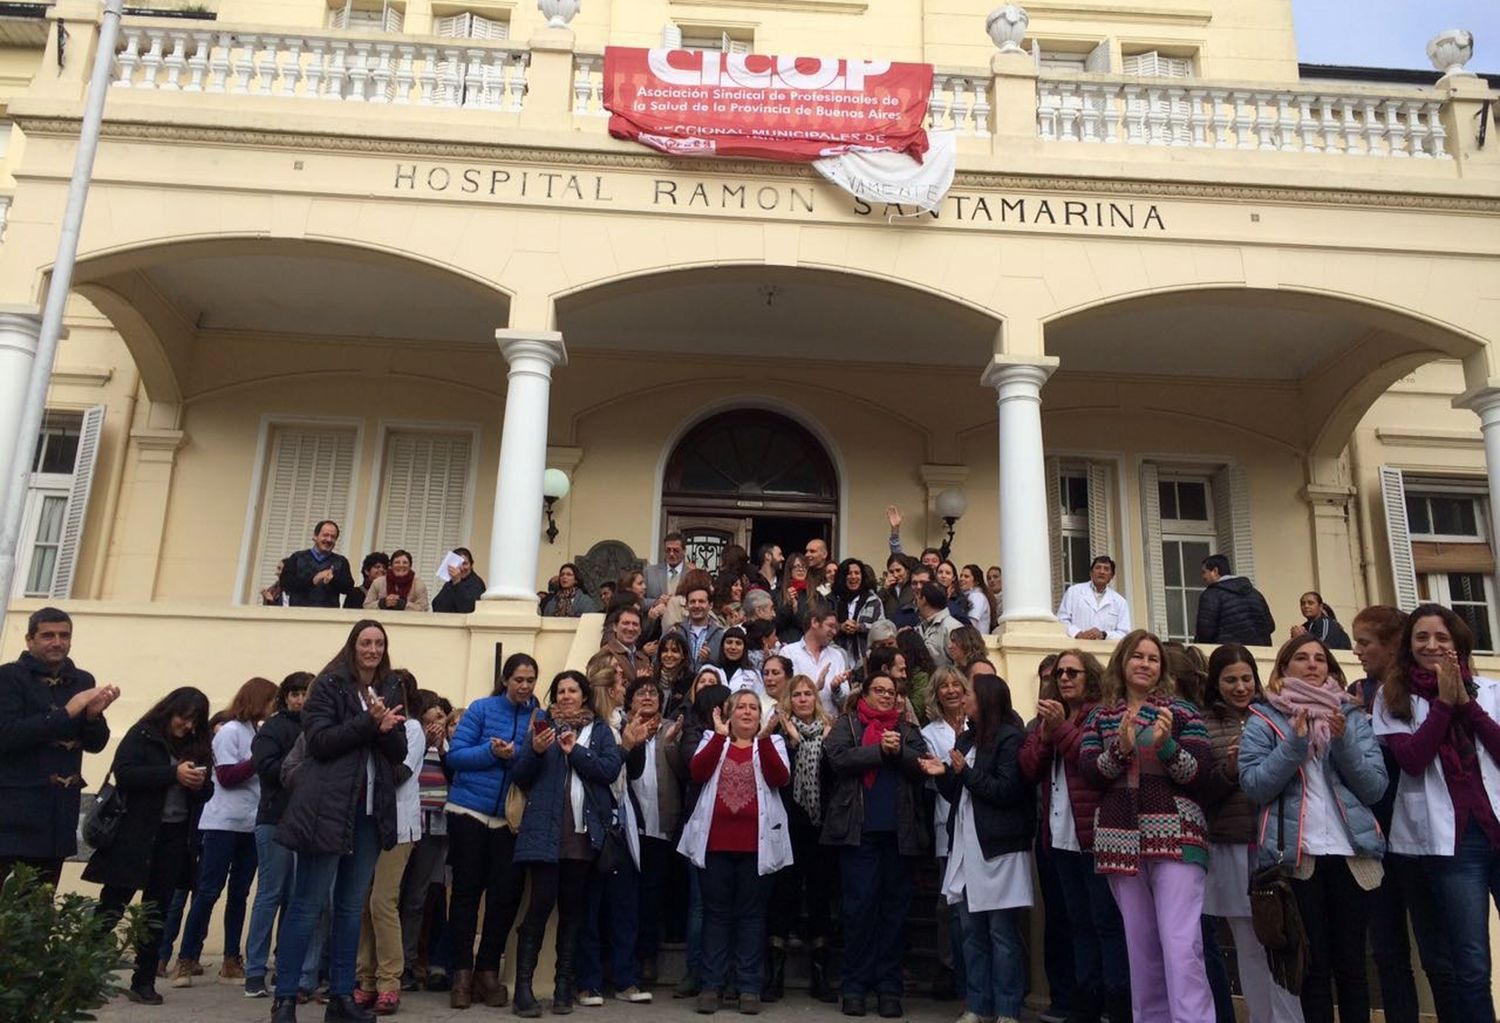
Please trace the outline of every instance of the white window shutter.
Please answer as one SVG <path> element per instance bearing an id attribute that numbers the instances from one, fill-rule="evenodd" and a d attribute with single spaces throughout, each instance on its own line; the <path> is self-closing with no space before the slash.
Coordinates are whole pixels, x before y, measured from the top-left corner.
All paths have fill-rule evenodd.
<path id="1" fill-rule="evenodd" d="M 335 29 L 343 30 L 349 28 L 351 5 L 348 1 L 342 8 L 331 10 L 329 16 L 329 27 Z"/>
<path id="2" fill-rule="evenodd" d="M 1088 492 L 1088 522 L 1091 558 L 1104 554 L 1114 557 L 1116 553 L 1110 525 L 1110 504 L 1108 482 L 1109 474 L 1107 465 L 1100 462 L 1089 462 L 1087 466 Z"/>
<path id="3" fill-rule="evenodd" d="M 274 428 L 260 503 L 260 524 L 254 577 L 250 582 L 251 597 L 274 579 L 276 563 L 287 555 L 310 546 L 312 526 L 321 519 L 333 519 L 347 529 L 354 470 L 355 431 L 351 429 L 288 426 Z"/>
<path id="4" fill-rule="evenodd" d="M 471 16 L 465 13 L 454 15 L 433 18 L 433 35 L 444 38 L 461 38 L 467 36 L 467 19 Z"/>
<path id="5" fill-rule="evenodd" d="M 404 30 L 404 11 L 400 8 L 387 3 L 383 13 L 383 31 L 398 34 Z"/>
<path id="6" fill-rule="evenodd" d="M 1217 552 L 1230 558 L 1232 573 L 1254 579 L 1255 567 L 1249 505 L 1248 478 L 1244 469 L 1237 465 L 1229 465 L 1215 472 L 1211 480 L 1212 497 L 1214 508 Z"/>
<path id="7" fill-rule="evenodd" d="M 90 408 L 84 413 L 78 448 L 51 594 L 53 598 L 65 599 L 71 596 L 71 588 L 80 548 L 94 472 L 96 467 L 106 408 L 101 404 Z"/>
<path id="8" fill-rule="evenodd" d="M 1405 501 L 1403 471 L 1389 466 L 1381 466 L 1379 471 L 1382 497 L 1397 608 L 1403 611 L 1412 611 L 1420 602 Z"/>
<path id="9" fill-rule="evenodd" d="M 1030 50 L 1033 60 L 1035 66 L 1038 71 L 1042 70 L 1042 57 L 1040 45 L 1036 40 L 1032 40 Z"/>
<path id="10" fill-rule="evenodd" d="M 1138 54 L 1126 55 L 1122 58 L 1123 64 L 1123 73 L 1128 76 L 1149 77 L 1156 77 L 1159 72 L 1158 54 L 1154 51 Z"/>
<path id="11" fill-rule="evenodd" d="M 501 41 L 508 39 L 508 22 L 501 20 L 472 15 L 470 35 L 474 38 Z"/>
<path id="12" fill-rule="evenodd" d="M 1111 72 L 1111 39 L 1105 39 L 1090 52 L 1085 61 L 1085 71 L 1091 73 L 1107 74 Z"/>
<path id="13" fill-rule="evenodd" d="M 723 35 L 722 50 L 725 54 L 746 55 L 752 53 L 752 43 L 748 41 L 732 39 L 726 33 Z"/>
<path id="14" fill-rule="evenodd" d="M 412 553 L 415 570 L 424 575 L 434 570 L 447 552 L 465 541 L 471 444 L 470 436 L 413 431 L 388 434 L 382 483 L 377 499 L 379 506 L 376 546 L 387 553 L 402 547 Z"/>
<path id="15" fill-rule="evenodd" d="M 1162 530 L 1160 504 L 1158 467 L 1152 462 L 1142 464 L 1140 477 L 1141 501 L 1144 534 L 1146 576 L 1148 585 L 1150 629 L 1159 635 L 1167 632 L 1167 611 L 1164 581 L 1165 575 L 1162 548 Z"/>
<path id="16" fill-rule="evenodd" d="M 1060 604 L 1066 581 L 1063 569 L 1063 544 L 1061 530 L 1062 500 L 1061 495 L 1061 472 L 1059 459 L 1047 456 L 1044 460 L 1044 466 L 1048 512 L 1049 545 L 1051 572 L 1052 607 L 1056 608 Z"/>
<path id="17" fill-rule="evenodd" d="M 669 22 L 662 27 L 662 47 L 668 49 L 683 49 L 682 29 L 674 23 Z"/>
<path id="18" fill-rule="evenodd" d="M 1191 58 L 1175 57 L 1158 57 L 1158 72 L 1159 76 L 1168 78 L 1185 79 L 1193 77 L 1192 72 L 1192 62 Z"/>

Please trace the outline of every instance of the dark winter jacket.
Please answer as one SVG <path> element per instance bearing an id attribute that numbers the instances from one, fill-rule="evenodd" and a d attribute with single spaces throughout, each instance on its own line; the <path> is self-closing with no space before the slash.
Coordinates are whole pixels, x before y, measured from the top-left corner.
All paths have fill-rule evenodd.
<path id="1" fill-rule="evenodd" d="M 523 746 L 529 745 L 530 737 L 529 724 L 539 705 L 533 697 L 519 706 L 507 696 L 501 694 L 474 701 L 467 709 L 450 741 L 446 761 L 451 778 L 448 800 L 456 805 L 496 818 L 503 816 L 512 767 Z M 490 741 L 495 738 L 515 744 L 511 760 L 498 759 L 490 750 Z"/>
<path id="2" fill-rule="evenodd" d="M 321 563 L 314 559 L 311 550 L 305 549 L 285 557 L 279 583 L 288 600 L 289 606 L 301 606 L 338 608 L 343 604 L 342 597 L 347 597 L 356 587 L 348 560 L 338 553 L 331 553 Z M 329 568 L 334 569 L 331 581 L 315 585 L 312 580 L 314 576 Z"/>
<path id="3" fill-rule="evenodd" d="M 863 727 L 854 711 L 839 717 L 822 743 L 823 757 L 833 776 L 823 804 L 823 826 L 820 841 L 824 845 L 857 846 L 861 843 L 865 813 L 865 771 L 883 766 L 884 755 L 879 745 L 862 746 Z M 896 804 L 898 844 L 900 854 L 915 856 L 931 852 L 930 813 L 924 810 L 923 789 L 927 778 L 917 761 L 929 751 L 919 730 L 904 718 L 897 725 L 902 740 L 900 752 L 890 759 L 897 762 L 901 775 Z"/>
<path id="4" fill-rule="evenodd" d="M 1038 786 L 1040 798 L 1041 841 L 1044 848 L 1051 848 L 1050 811 L 1054 757 L 1063 759 L 1065 781 L 1079 846 L 1085 853 L 1093 849 L 1094 817 L 1100 798 L 1099 790 L 1085 781 L 1078 764 L 1086 719 L 1097 704 L 1084 701 L 1074 713 L 1060 723 L 1050 739 L 1043 739 L 1038 721 L 1034 721 L 1020 751 L 1021 768 L 1028 781 Z"/>
<path id="5" fill-rule="evenodd" d="M 114 783 L 122 795 L 127 810 L 109 847 L 95 851 L 81 875 L 86 882 L 143 890 L 151 877 L 158 830 L 162 823 L 167 794 L 178 783 L 171 751 L 165 737 L 153 727 L 138 723 L 121 740 L 113 762 Z M 200 764 L 210 769 L 204 784 L 198 791 L 188 790 L 188 823 L 195 832 L 202 809 L 213 793 L 212 764 Z M 182 863 L 177 887 L 192 887 L 196 853 L 190 851 Z M 190 850 L 196 848 L 196 843 L 189 843 Z"/>
<path id="6" fill-rule="evenodd" d="M 482 596 L 486 588 L 484 580 L 472 572 L 460 582 L 446 581 L 432 600 L 431 607 L 433 612 L 467 614 L 473 612 L 477 602 Z"/>
<path id="7" fill-rule="evenodd" d="M 1257 808 L 1240 787 L 1237 761 L 1231 771 L 1229 756 L 1230 749 L 1239 745 L 1245 721 L 1237 713 L 1223 704 L 1210 707 L 1203 713 L 1203 722 L 1208 734 L 1213 753 L 1212 764 L 1200 788 L 1202 805 L 1208 820 L 1210 842 L 1250 845 L 1255 839 Z"/>
<path id="8" fill-rule="evenodd" d="M 356 684 L 339 670 L 318 676 L 301 713 L 307 755 L 296 776 L 289 801 L 276 832 L 276 841 L 298 853 L 352 854 L 359 793 L 367 778 L 366 763 L 374 762 L 373 809 L 382 848 L 389 850 L 396 844 L 396 766 L 404 763 L 407 750 L 406 730 L 398 726 L 382 734 L 356 692 Z M 377 688 L 391 707 L 401 703 L 399 685 L 390 678 Z"/>
<path id="9" fill-rule="evenodd" d="M 1247 578 L 1240 576 L 1225 576 L 1205 589 L 1200 596 L 1197 615 L 1194 642 L 1219 644 L 1233 642 L 1254 646 L 1271 646 L 1275 627 L 1274 620 L 1266 600 Z"/>
<path id="10" fill-rule="evenodd" d="M 526 791 L 526 805 L 514 852 L 514 862 L 557 863 L 566 804 L 565 788 L 574 772 L 585 784 L 584 824 L 594 851 L 602 847 L 606 830 L 613 820 L 615 806 L 610 786 L 619 775 L 623 762 L 622 753 L 607 723 L 596 720 L 590 726 L 588 748 L 579 743 L 567 756 L 556 741 L 541 755 L 536 754 L 529 740 L 521 745 L 511 772 L 511 782 Z"/>
<path id="11" fill-rule="evenodd" d="M 302 715 L 285 709 L 278 712 L 264 722 L 252 740 L 251 751 L 261 789 L 256 821 L 257 826 L 279 824 L 290 798 L 290 791 L 282 785 L 280 774 L 283 760 L 290 753 L 302 731 Z"/>
<path id="12" fill-rule="evenodd" d="M 1020 752 L 1024 733 L 1019 725 L 1001 725 L 991 745 L 976 750 L 973 766 L 957 774 L 949 764 L 946 774 L 936 779 L 938 789 L 951 805 L 947 826 L 950 848 L 956 828 L 962 793 L 967 790 L 971 798 L 977 835 L 982 853 L 987 860 L 1032 848 L 1037 824 L 1034 786 L 1025 778 L 1020 765 Z M 955 749 L 965 755 L 975 747 L 977 736 L 972 728 L 957 738 Z"/>
<path id="13" fill-rule="evenodd" d="M 1310 633 L 1318 638 L 1331 650 L 1352 650 L 1351 640 L 1338 621 L 1325 615 L 1315 618 L 1304 620 L 1304 628 Z"/>
<path id="14" fill-rule="evenodd" d="M 0 809 L 0 858 L 62 859 L 77 853 L 76 835 L 84 780 L 81 775 L 83 752 L 101 752 L 109 740 L 109 729 L 103 715 L 90 720 L 85 713 L 70 718 L 64 708 L 73 695 L 95 687 L 95 679 L 66 659 L 55 674 L 29 653 L 23 653 L 17 661 L 0 666 Z"/>

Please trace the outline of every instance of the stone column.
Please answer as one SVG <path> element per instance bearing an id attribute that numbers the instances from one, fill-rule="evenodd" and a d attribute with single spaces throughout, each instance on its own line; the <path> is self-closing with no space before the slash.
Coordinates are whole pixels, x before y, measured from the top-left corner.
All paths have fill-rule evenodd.
<path id="1" fill-rule="evenodd" d="M 1361 582 L 1357 553 L 1350 525 L 1349 506 L 1357 491 L 1349 482 L 1310 482 L 1302 488 L 1300 495 L 1309 508 L 1312 517 L 1314 582 L 1326 603 L 1335 609 L 1341 621 L 1350 622 L 1354 614 L 1369 602 L 1360 591 Z"/>
<path id="2" fill-rule="evenodd" d="M 0 306 L 0 494 L 10 480 L 13 453 L 24 459 L 31 457 L 34 450 L 34 437 L 22 444 L 20 436 L 20 422 L 38 342 L 41 321 L 39 308 L 30 306 Z"/>
<path id="3" fill-rule="evenodd" d="M 1489 386 L 1469 391 L 1453 403 L 1471 409 L 1479 416 L 1484 443 L 1489 495 L 1490 535 L 1492 539 L 1500 536 L 1500 387 Z"/>
<path id="4" fill-rule="evenodd" d="M 1055 620 L 1051 594 L 1051 552 L 1040 408 L 1040 389 L 1059 364 L 1055 357 L 996 356 L 982 377 L 983 383 L 997 389 L 999 445 L 999 561 L 1004 575 L 1004 622 Z"/>
<path id="5" fill-rule="evenodd" d="M 567 362 L 561 332 L 500 329 L 495 335 L 509 366 L 508 383 L 491 535 L 488 586 L 484 600 L 524 601 L 534 605 L 543 515 L 543 478 L 546 467 L 551 376 L 553 367 Z"/>

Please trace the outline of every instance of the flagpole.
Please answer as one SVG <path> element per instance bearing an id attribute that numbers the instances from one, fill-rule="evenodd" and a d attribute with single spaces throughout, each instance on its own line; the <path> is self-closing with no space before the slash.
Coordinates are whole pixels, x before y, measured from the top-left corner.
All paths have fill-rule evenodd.
<path id="1" fill-rule="evenodd" d="M 50 281 L 8 478 L 3 480 L 3 506 L 0 510 L 0 630 L 8 612 L 16 570 L 20 533 L 35 446 L 45 412 L 46 398 L 61 333 L 64 310 L 71 287 L 83 218 L 101 131 L 104 106 L 110 86 L 124 0 L 105 0 L 93 69 L 90 78 L 77 149 L 58 245 Z"/>

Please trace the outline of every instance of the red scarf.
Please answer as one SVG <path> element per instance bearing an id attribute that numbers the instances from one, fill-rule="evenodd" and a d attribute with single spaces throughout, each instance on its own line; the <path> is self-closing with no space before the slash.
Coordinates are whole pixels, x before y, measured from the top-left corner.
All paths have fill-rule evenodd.
<path id="1" fill-rule="evenodd" d="M 1466 777 L 1471 770 L 1478 771 L 1477 749 L 1472 731 L 1456 712 L 1456 705 L 1448 730 L 1439 743 L 1438 754 L 1445 776 L 1449 780 Z M 1413 666 L 1409 674 L 1409 686 L 1411 693 L 1423 697 L 1431 703 L 1438 699 L 1437 673 Z M 1460 673 L 1471 700 L 1477 695 L 1477 689 L 1468 665 L 1460 665 Z"/>
<path id="2" fill-rule="evenodd" d="M 879 711 L 870 706 L 863 697 L 857 701 L 856 712 L 859 720 L 864 726 L 861 746 L 879 745 L 884 732 L 895 729 L 900 719 L 900 710 L 894 707 L 887 711 Z M 863 780 L 866 790 L 873 787 L 878 769 L 872 768 L 865 772 Z"/>
<path id="3" fill-rule="evenodd" d="M 414 572 L 408 572 L 404 577 L 399 577 L 388 571 L 384 578 L 386 583 L 387 595 L 393 594 L 405 600 L 409 597 L 415 577 Z"/>

